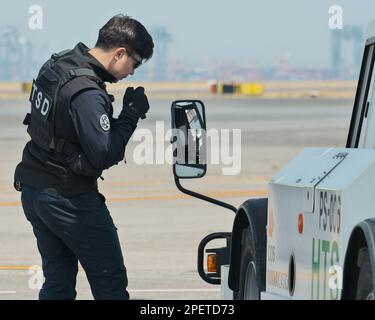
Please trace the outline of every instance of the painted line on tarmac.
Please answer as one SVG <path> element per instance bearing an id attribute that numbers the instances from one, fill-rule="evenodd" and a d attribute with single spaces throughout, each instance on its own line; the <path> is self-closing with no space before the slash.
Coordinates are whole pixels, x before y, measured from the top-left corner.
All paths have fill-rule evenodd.
<path id="1" fill-rule="evenodd" d="M 192 292 L 220 292 L 220 289 L 128 289 L 129 292 L 136 293 L 164 293 Z M 16 294 L 17 292 L 18 291 L 8 290 L 0 290 L 0 294 Z"/>
<path id="2" fill-rule="evenodd" d="M 38 265 L 35 265 L 31 266 L 0 266 L 0 270 L 18 270 L 16 271 L 25 270 L 31 270 L 36 267 L 37 267 L 41 269 L 42 267 Z M 79 271 L 83 271 L 83 268 L 79 267 L 78 270 Z"/>
<path id="3" fill-rule="evenodd" d="M 143 293 L 152 292 L 169 292 L 167 293 L 174 292 L 220 292 L 220 289 L 128 289 L 129 292 L 145 292 Z"/>
<path id="4" fill-rule="evenodd" d="M 170 200 L 187 199 L 191 198 L 191 196 L 179 194 L 175 194 L 177 195 L 157 196 L 145 196 L 137 197 L 115 198 L 110 198 L 109 197 L 108 202 L 124 202 L 134 200 Z M 204 194 L 210 197 L 225 197 L 248 196 L 266 196 L 268 192 L 264 190 L 244 191 L 238 190 L 240 191 L 228 191 L 209 193 L 204 193 L 203 191 Z"/>
<path id="5" fill-rule="evenodd" d="M 131 197 L 111 198 L 107 198 L 107 203 L 118 202 L 136 201 L 143 200 L 171 200 L 186 199 L 191 198 L 190 196 L 181 194 L 174 194 L 176 195 L 156 196 L 141 196 Z M 210 197 L 237 197 L 246 196 L 250 197 L 255 196 L 267 196 L 268 192 L 267 190 L 253 190 L 249 191 L 241 190 L 236 191 L 227 191 L 208 193 L 204 194 Z M 12 202 L 0 202 L 0 207 L 10 207 L 21 206 L 21 201 L 14 201 Z"/>
<path id="6" fill-rule="evenodd" d="M 16 207 L 21 206 L 21 202 L 19 201 L 14 201 L 12 202 L 0 202 L 0 207 Z"/>
<path id="7" fill-rule="evenodd" d="M 103 183 L 102 187 L 109 186 L 125 186 L 142 185 L 165 184 L 170 184 L 170 183 L 174 184 L 173 175 L 171 178 L 165 179 L 157 179 L 153 180 L 149 179 L 145 180 L 123 181 L 107 181 Z M 271 177 L 265 176 L 255 176 L 250 178 L 236 178 L 226 177 L 225 180 L 226 183 L 232 182 L 237 183 L 247 183 L 262 182 L 268 183 Z M 217 181 L 223 181 L 222 177 L 211 177 L 204 181 L 202 181 L 206 184 L 217 183 Z M 9 185 L 9 183 L 5 181 L 4 185 Z"/>
<path id="8" fill-rule="evenodd" d="M 159 179 L 152 179 L 124 181 L 113 181 L 106 179 L 101 186 L 102 188 L 108 185 L 113 186 L 126 186 L 154 184 L 168 184 L 172 182 L 173 186 L 174 184 L 173 175 L 171 178 Z M 268 176 L 263 175 L 259 176 L 246 177 L 230 176 L 225 176 L 225 183 L 233 182 L 236 183 L 245 183 L 264 182 L 268 183 L 271 177 Z M 13 182 L 11 183 L 7 180 L 2 180 L 0 183 L 0 191 L 4 190 L 8 190 L 10 192 L 14 193 L 16 192 L 13 187 Z M 208 184 L 219 182 L 223 182 L 222 176 L 213 176 L 215 177 L 210 177 L 202 181 L 203 183 Z"/>
<path id="9" fill-rule="evenodd" d="M 10 291 L 12 290 L 6 291 L 4 291 L 0 290 L 0 294 L 14 294 L 18 292 L 15 291 Z"/>
<path id="10" fill-rule="evenodd" d="M 0 266 L 0 270 L 28 270 L 33 266 Z"/>

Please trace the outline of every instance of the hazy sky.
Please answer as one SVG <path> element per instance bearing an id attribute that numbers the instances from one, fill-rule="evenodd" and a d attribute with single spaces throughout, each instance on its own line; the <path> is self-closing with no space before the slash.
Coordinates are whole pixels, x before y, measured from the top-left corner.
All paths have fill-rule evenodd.
<path id="1" fill-rule="evenodd" d="M 331 5 L 337 4 L 342 6 L 344 15 L 344 25 L 361 25 L 364 29 L 368 22 L 375 19 L 375 0 L 284 0 L 280 1 L 272 0 L 232 0 L 228 1 L 196 0 L 181 1 L 177 0 L 133 1 L 119 0 L 93 1 L 75 0 L 55 1 L 3 0 L 0 15 L 0 27 L 8 24 L 17 26 L 21 35 L 33 42 L 34 54 L 44 60 L 52 52 L 73 47 L 79 40 L 90 46 L 94 45 L 99 28 L 112 16 L 117 13 L 127 14 L 140 21 L 148 28 L 165 25 L 172 37 L 169 49 L 169 58 L 179 59 L 191 64 L 195 64 L 214 59 L 231 59 L 244 64 L 255 58 L 261 66 L 273 66 L 279 58 L 285 54 L 289 55 L 292 65 L 302 67 L 328 67 L 330 63 L 330 30 L 328 26 L 329 15 L 328 10 Z M 30 6 L 35 4 L 43 7 L 43 30 L 31 30 L 27 24 L 31 15 L 28 12 Z M 350 51 L 351 47 L 347 45 L 344 50 Z"/>

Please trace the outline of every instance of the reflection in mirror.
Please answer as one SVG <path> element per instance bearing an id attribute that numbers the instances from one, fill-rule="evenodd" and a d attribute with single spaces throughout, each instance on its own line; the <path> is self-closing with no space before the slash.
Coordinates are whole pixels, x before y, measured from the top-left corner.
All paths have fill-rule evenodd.
<path id="1" fill-rule="evenodd" d="M 193 165 L 202 164 L 206 163 L 205 158 L 206 153 L 205 148 L 205 131 L 202 125 L 202 116 L 197 112 L 198 108 L 194 105 L 190 104 L 182 107 L 176 106 L 174 115 L 175 115 L 175 128 L 173 134 L 176 138 L 177 153 L 174 161 L 178 164 L 188 164 Z"/>
<path id="2" fill-rule="evenodd" d="M 173 130 L 172 134 L 174 138 L 174 154 L 175 174 L 179 177 L 191 178 L 204 176 L 206 171 L 206 137 L 205 126 L 204 105 L 198 101 L 177 101 L 172 104 L 172 124 Z"/>

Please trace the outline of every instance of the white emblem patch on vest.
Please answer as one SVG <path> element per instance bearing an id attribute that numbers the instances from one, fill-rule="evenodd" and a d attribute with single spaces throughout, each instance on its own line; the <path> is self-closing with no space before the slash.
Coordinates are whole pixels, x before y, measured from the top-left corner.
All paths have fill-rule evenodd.
<path id="1" fill-rule="evenodd" d="M 103 114 L 100 118 L 100 125 L 104 131 L 108 131 L 110 128 L 110 124 L 109 117 L 105 114 Z"/>

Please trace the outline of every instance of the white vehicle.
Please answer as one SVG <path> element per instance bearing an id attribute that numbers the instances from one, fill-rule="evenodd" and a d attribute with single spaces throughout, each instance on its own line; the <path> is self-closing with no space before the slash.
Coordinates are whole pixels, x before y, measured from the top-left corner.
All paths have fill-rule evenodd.
<path id="1" fill-rule="evenodd" d="M 189 136 L 197 147 L 192 160 L 185 156 L 186 163 L 177 161 L 173 166 L 176 184 L 181 191 L 204 200 L 226 207 L 236 213 L 231 233 L 214 233 L 203 239 L 198 249 L 198 271 L 202 278 L 209 283 L 222 285 L 223 298 L 228 299 L 374 299 L 375 277 L 375 65 L 375 20 L 369 27 L 349 131 L 346 148 L 306 148 L 269 182 L 269 198 L 249 199 L 238 208 L 183 188 L 179 182 L 180 178 L 198 178 L 204 176 L 207 167 L 203 158 L 205 145 L 204 133 L 205 121 L 204 104 L 199 101 L 175 101 L 172 105 L 172 128 L 194 128 Z M 227 247 L 207 250 L 209 266 L 207 273 L 203 265 L 206 244 L 216 238 L 227 238 Z M 174 135 L 179 150 L 187 150 L 187 145 L 180 135 Z"/>

